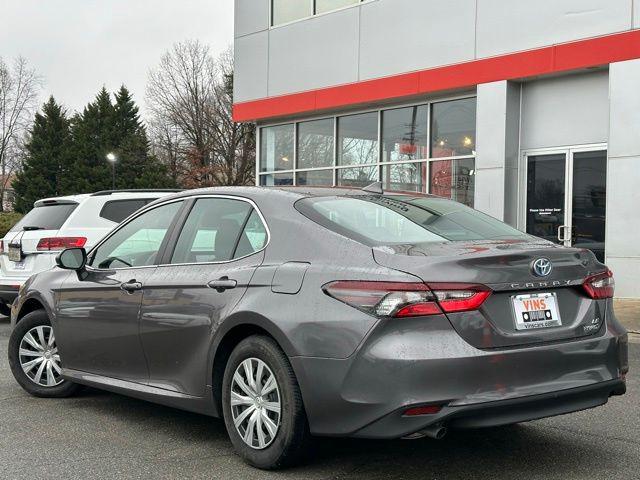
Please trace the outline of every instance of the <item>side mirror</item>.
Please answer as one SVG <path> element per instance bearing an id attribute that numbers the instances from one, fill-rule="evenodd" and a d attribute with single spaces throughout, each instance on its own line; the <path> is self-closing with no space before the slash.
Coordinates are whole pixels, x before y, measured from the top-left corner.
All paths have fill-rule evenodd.
<path id="1" fill-rule="evenodd" d="M 87 261 L 87 254 L 85 248 L 69 248 L 62 251 L 56 258 L 56 263 L 58 267 L 69 270 L 80 271 L 85 268 Z"/>

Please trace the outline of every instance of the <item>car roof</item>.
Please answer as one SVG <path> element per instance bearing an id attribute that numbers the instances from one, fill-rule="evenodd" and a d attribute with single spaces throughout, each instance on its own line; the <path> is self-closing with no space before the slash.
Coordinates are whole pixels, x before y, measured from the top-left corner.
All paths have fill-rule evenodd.
<path id="1" fill-rule="evenodd" d="M 256 199 L 263 197 L 269 197 L 271 198 L 275 195 L 281 195 L 285 197 L 297 199 L 310 197 L 343 196 L 372 195 L 372 192 L 368 192 L 358 188 L 348 187 L 324 187 L 302 186 L 271 186 L 267 187 L 249 186 L 230 186 L 228 187 L 210 187 L 183 191 L 172 195 L 167 196 L 153 202 L 151 205 L 161 201 L 166 201 L 171 199 L 186 198 L 199 195 L 233 195 Z M 417 192 L 389 191 L 382 194 L 392 196 L 403 196 L 410 195 L 414 197 L 432 197 L 434 196 Z"/>

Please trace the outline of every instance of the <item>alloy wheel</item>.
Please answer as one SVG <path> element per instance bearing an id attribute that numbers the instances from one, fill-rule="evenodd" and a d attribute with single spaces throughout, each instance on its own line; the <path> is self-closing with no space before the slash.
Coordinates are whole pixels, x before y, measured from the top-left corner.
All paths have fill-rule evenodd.
<path id="1" fill-rule="evenodd" d="M 20 365 L 26 376 L 34 383 L 40 386 L 47 387 L 54 387 L 60 385 L 64 380 L 61 375 L 60 357 L 58 351 L 55 341 L 53 330 L 50 326 L 45 325 L 41 325 L 32 328 L 24 335 L 20 343 L 19 350 L 19 359 Z"/>
<path id="2" fill-rule="evenodd" d="M 233 422 L 238 433 L 245 443 L 252 448 L 260 450 L 269 446 L 275 438 L 281 423 L 281 399 L 276 377 L 266 363 L 256 358 L 249 358 L 241 362 L 234 373 L 231 385 L 230 399 Z"/>

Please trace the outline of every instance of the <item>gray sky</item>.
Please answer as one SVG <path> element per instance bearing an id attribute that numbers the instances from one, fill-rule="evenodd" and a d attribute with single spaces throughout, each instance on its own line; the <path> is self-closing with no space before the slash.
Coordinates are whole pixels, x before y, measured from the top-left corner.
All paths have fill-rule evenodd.
<path id="1" fill-rule="evenodd" d="M 220 52 L 233 42 L 233 0 L 0 0 L 0 56 L 8 63 L 18 55 L 24 56 L 44 79 L 43 100 L 52 94 L 71 111 L 80 109 L 91 100 L 104 84 L 109 91 L 115 91 L 123 83 L 132 91 L 136 101 L 143 106 L 147 72 L 157 64 L 162 54 L 176 42 L 187 39 L 197 39 L 209 45 L 214 53 Z"/>

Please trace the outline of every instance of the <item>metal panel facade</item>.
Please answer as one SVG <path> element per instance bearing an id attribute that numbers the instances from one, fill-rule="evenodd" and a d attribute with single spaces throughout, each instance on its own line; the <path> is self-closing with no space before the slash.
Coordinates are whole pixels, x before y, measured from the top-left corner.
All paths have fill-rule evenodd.
<path id="1" fill-rule="evenodd" d="M 396 0 L 394 1 L 379 1 L 363 4 L 361 16 L 360 49 L 360 80 L 375 78 L 474 59 L 475 29 L 475 0 L 449 0 L 445 2 L 438 0 Z"/>
<path id="2" fill-rule="evenodd" d="M 523 85 L 522 106 L 522 124 L 521 149 L 532 149 L 606 142 L 608 137 L 609 102 L 608 97 L 608 73 L 604 71 L 587 74 L 574 75 L 528 82 Z"/>

